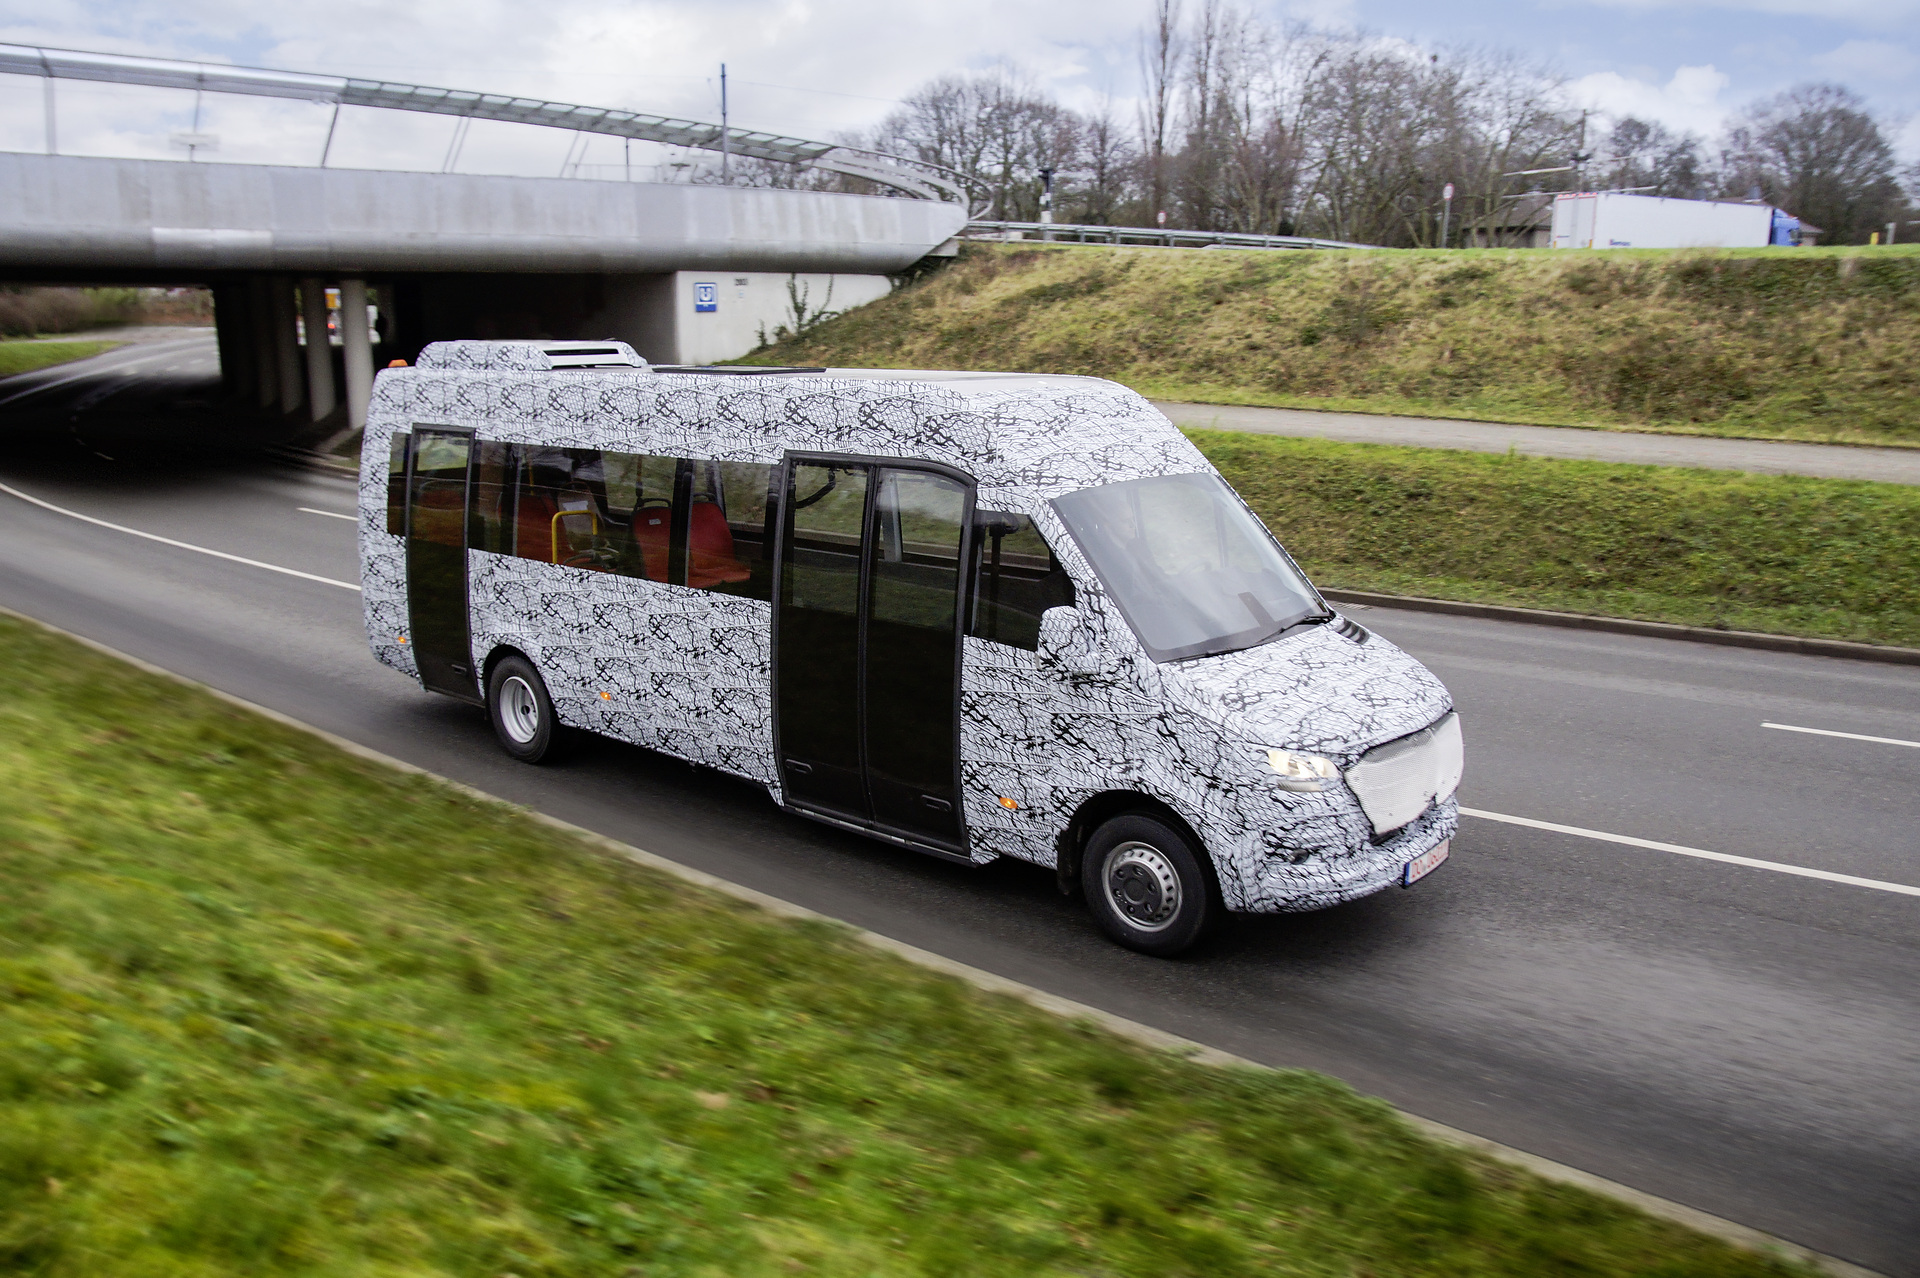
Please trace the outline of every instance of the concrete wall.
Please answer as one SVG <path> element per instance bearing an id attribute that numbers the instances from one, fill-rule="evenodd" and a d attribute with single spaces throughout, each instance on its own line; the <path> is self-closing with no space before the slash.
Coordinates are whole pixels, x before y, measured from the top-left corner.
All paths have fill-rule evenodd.
<path id="1" fill-rule="evenodd" d="M 779 328 L 797 329 L 801 310 L 810 318 L 821 311 L 842 312 L 885 296 L 891 291 L 891 282 L 885 275 L 800 273 L 682 271 L 664 278 L 670 291 L 671 345 L 673 359 L 656 359 L 640 341 L 628 338 L 650 361 L 683 364 L 705 364 L 740 357 L 770 340 Z M 657 341 L 660 335 L 650 330 L 642 339 Z"/>
<path id="2" fill-rule="evenodd" d="M 115 159 L 0 153 L 0 273 L 47 275 L 61 271 L 159 270 L 184 279 L 212 272 L 276 271 L 348 275 L 431 272 L 630 274 L 693 270 L 885 273 L 902 270 L 957 233 L 967 218 L 961 206 L 924 200 L 803 191 Z"/>

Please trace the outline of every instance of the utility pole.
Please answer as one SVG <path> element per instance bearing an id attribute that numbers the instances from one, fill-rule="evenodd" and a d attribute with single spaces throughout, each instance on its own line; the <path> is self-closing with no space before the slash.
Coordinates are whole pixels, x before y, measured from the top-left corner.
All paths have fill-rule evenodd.
<path id="1" fill-rule="evenodd" d="M 56 96 L 54 76 L 43 52 L 42 60 L 45 73 L 44 92 L 45 137 L 45 148 L 48 155 L 57 154 L 56 112 Z"/>
<path id="2" fill-rule="evenodd" d="M 730 148 L 728 124 L 727 64 L 722 63 L 720 67 L 720 99 L 722 123 L 721 130 L 722 178 L 723 185 L 730 185 Z"/>

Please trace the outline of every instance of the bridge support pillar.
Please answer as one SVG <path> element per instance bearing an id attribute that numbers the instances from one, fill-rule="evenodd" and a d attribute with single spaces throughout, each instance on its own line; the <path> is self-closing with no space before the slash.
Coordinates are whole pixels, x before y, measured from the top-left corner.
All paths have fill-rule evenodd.
<path id="1" fill-rule="evenodd" d="M 273 296 L 269 280 L 263 276 L 252 276 L 246 283 L 248 337 L 252 358 L 256 406 L 264 410 L 274 403 L 279 393 L 277 374 L 278 361 L 273 324 Z"/>
<path id="2" fill-rule="evenodd" d="M 245 284 L 228 283 L 215 285 L 212 289 L 216 338 L 222 378 L 222 393 L 228 400 L 245 401 L 254 393 L 257 381 L 253 360 L 253 318 L 250 312 L 248 290 Z"/>
<path id="3" fill-rule="evenodd" d="M 271 320 L 273 327 L 280 411 L 289 415 L 296 411 L 304 401 L 304 390 L 299 363 L 299 350 L 296 326 L 296 301 L 292 279 L 282 276 L 274 276 L 269 284 L 272 295 Z"/>
<path id="4" fill-rule="evenodd" d="M 342 338 L 345 388 L 349 429 L 360 429 L 365 427 L 373 371 L 371 346 L 367 318 L 367 288 L 363 279 L 343 279 L 340 284 L 340 323 Z"/>
<path id="5" fill-rule="evenodd" d="M 333 369 L 332 351 L 328 327 L 328 310 L 323 282 L 319 278 L 308 277 L 299 281 L 306 340 L 306 364 L 310 417 L 316 423 L 333 414 L 337 400 Z"/>

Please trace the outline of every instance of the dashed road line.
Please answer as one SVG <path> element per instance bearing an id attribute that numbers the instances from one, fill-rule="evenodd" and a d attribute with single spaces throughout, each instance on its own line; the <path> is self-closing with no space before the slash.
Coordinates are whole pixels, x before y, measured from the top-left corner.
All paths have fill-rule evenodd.
<path id="1" fill-rule="evenodd" d="M 1920 741 L 1905 740 L 1769 722 L 1764 722 L 1760 725 L 1764 728 L 1890 745 L 1920 748 Z"/>

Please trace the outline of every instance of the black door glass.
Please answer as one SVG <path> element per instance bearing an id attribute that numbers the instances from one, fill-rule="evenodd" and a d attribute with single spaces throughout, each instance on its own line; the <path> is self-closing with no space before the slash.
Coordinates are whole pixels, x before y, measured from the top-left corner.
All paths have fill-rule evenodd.
<path id="1" fill-rule="evenodd" d="M 880 469 L 873 505 L 869 608 L 864 647 L 867 779 L 874 818 L 883 824 L 955 843 L 959 835 L 956 747 L 959 606 L 961 601 L 961 556 L 969 503 L 969 487 L 956 479 L 933 472 Z"/>
<path id="2" fill-rule="evenodd" d="M 417 429 L 412 435 L 407 508 L 407 565 L 410 639 L 424 687 L 473 699 L 478 687 L 472 673 L 468 614 L 466 546 L 471 435 L 432 429 Z"/>
<path id="3" fill-rule="evenodd" d="M 792 466 L 785 504 L 785 545 L 778 618 L 777 702 L 784 783 L 789 799 L 862 818 L 869 814 L 862 774 L 859 660 L 863 532 L 869 471 L 865 466 L 797 462 Z"/>
<path id="4" fill-rule="evenodd" d="M 1071 581 L 1030 518 L 1012 513 L 980 512 L 975 515 L 977 576 L 969 634 L 1031 651 L 1037 650 L 1041 613 L 1052 607 L 1074 605 L 1075 597 Z"/>
<path id="5" fill-rule="evenodd" d="M 395 432 L 390 439 L 387 492 L 386 532 L 404 537 L 406 530 L 406 469 L 411 436 L 405 432 Z"/>

